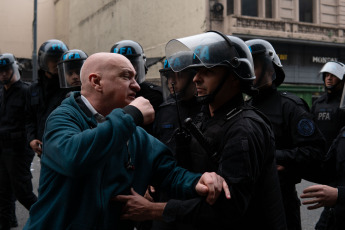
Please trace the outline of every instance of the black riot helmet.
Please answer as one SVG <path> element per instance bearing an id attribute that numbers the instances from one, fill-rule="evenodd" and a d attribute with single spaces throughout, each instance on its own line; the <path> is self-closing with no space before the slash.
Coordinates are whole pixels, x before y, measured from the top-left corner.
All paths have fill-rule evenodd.
<path id="1" fill-rule="evenodd" d="M 52 39 L 43 43 L 40 47 L 38 53 L 38 63 L 39 69 L 49 73 L 52 75 L 57 75 L 57 67 L 56 69 L 56 73 L 55 70 L 55 63 L 57 66 L 57 64 L 60 60 L 61 57 L 64 52 L 68 51 L 68 46 L 67 48 L 66 44 L 59 40 L 53 39 Z"/>
<path id="2" fill-rule="evenodd" d="M 20 79 L 19 68 L 16 59 L 13 54 L 9 53 L 3 53 L 5 54 L 0 54 L 0 85 L 7 85 L 11 83 L 11 82 L 15 82 L 19 80 Z"/>
<path id="3" fill-rule="evenodd" d="M 189 54 L 192 57 L 178 66 L 170 66 L 176 72 L 177 72 L 190 68 L 197 68 L 202 67 L 211 68 L 217 66 L 224 66 L 240 80 L 243 92 L 250 94 L 253 93 L 251 88 L 253 81 L 255 78 L 253 67 L 253 60 L 249 49 L 245 44 L 243 40 L 237 37 L 231 36 L 227 36 L 217 31 L 210 31 L 205 33 L 178 39 L 174 39 L 168 42 L 166 46 L 166 54 L 169 64 L 173 60 L 178 53 L 182 51 Z M 226 75 L 213 93 L 202 97 L 198 97 L 198 100 L 202 103 L 207 103 L 211 102 L 220 89 L 225 81 L 227 76 Z"/>
<path id="4" fill-rule="evenodd" d="M 249 48 L 252 54 L 254 62 L 254 68 L 260 68 L 261 72 L 257 78 L 254 82 L 254 87 L 259 88 L 269 83 L 273 82 L 277 88 L 283 82 L 285 78 L 285 74 L 281 62 L 272 45 L 268 41 L 260 39 L 253 39 L 245 42 Z"/>
<path id="5" fill-rule="evenodd" d="M 138 43 L 134 41 L 130 40 L 123 40 L 118 42 L 111 48 L 110 52 L 112 53 L 116 53 L 124 55 L 125 57 L 129 59 L 135 69 L 137 74 L 135 78 L 138 83 L 138 84 L 142 83 L 145 79 L 146 74 L 148 69 L 146 65 L 146 57 L 143 50 L 142 46 Z"/>
<path id="6" fill-rule="evenodd" d="M 185 69 L 179 72 L 174 72 L 171 67 L 169 62 L 165 59 L 164 63 L 163 68 L 159 70 L 160 74 L 164 101 L 171 97 L 178 100 L 187 100 L 191 98 L 195 95 L 196 91 L 195 85 L 193 82 L 193 78 L 196 74 L 196 70 L 191 68 L 189 69 Z M 192 57 L 188 53 L 180 52 L 179 54 L 175 55 L 173 60 L 171 59 L 170 61 L 172 65 L 177 66 L 186 61 L 187 59 Z"/>
<path id="7" fill-rule="evenodd" d="M 58 66 L 59 79 L 60 83 L 60 88 L 68 88 L 77 87 L 81 85 L 80 76 L 80 71 L 83 64 L 87 58 L 89 56 L 83 51 L 78 49 L 74 49 L 72 50 L 66 51 L 61 57 Z"/>

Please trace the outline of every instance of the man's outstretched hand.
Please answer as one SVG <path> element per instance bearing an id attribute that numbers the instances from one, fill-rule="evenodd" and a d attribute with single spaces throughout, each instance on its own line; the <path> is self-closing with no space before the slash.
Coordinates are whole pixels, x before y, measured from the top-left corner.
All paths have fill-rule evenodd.
<path id="1" fill-rule="evenodd" d="M 207 172 L 202 175 L 197 184 L 195 188 L 197 193 L 201 196 L 207 196 L 206 200 L 211 206 L 215 203 L 222 191 L 223 190 L 224 190 L 226 198 L 229 199 L 231 198 L 229 188 L 227 184 L 223 178 L 217 174 L 213 172 L 209 173 L 210 172 Z"/>

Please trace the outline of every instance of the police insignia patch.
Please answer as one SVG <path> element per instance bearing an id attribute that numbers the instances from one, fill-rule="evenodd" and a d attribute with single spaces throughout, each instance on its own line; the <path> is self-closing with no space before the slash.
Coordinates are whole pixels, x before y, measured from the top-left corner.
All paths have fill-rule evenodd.
<path id="1" fill-rule="evenodd" d="M 312 120 L 308 119 L 302 119 L 298 122 L 297 129 L 299 134 L 303 136 L 310 136 L 314 133 L 315 127 L 315 126 Z"/>

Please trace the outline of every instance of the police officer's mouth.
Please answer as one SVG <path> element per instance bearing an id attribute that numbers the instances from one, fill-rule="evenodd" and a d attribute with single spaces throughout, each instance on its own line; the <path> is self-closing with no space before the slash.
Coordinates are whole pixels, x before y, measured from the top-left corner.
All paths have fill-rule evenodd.
<path id="1" fill-rule="evenodd" d="M 197 87 L 196 89 L 198 94 L 202 93 L 206 93 L 206 89 L 205 88 L 201 88 Z"/>
<path id="2" fill-rule="evenodd" d="M 75 81 L 71 84 L 74 86 L 78 86 L 81 85 L 81 81 Z"/>

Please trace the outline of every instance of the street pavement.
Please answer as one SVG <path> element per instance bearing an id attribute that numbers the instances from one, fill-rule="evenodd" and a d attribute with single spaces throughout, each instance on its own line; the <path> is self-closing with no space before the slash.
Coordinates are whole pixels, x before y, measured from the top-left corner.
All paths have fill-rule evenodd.
<path id="1" fill-rule="evenodd" d="M 307 210 L 306 206 L 301 206 L 302 229 L 303 230 L 314 230 L 314 227 L 321 213 L 322 209 L 312 210 Z M 12 228 L 12 230 L 22 230 L 27 220 L 28 216 L 29 215 L 27 210 L 18 202 L 16 204 L 16 212 L 19 226 L 16 228 Z M 32 165 L 31 170 L 33 176 L 32 183 L 33 181 L 34 192 L 37 194 L 38 185 L 40 169 L 40 160 L 41 159 L 36 156 L 33 161 Z M 297 185 L 297 190 L 299 195 L 300 195 L 302 190 L 308 186 L 315 184 L 307 181 L 302 180 L 302 182 Z"/>

